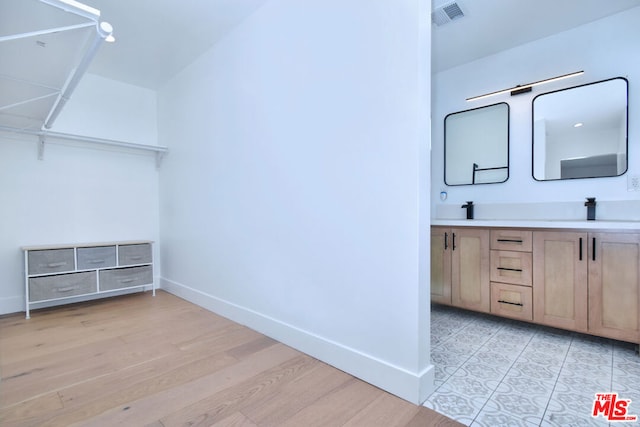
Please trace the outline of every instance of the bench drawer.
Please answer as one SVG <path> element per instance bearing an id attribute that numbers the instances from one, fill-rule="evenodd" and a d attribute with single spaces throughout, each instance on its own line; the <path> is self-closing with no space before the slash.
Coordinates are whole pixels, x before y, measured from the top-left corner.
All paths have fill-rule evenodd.
<path id="1" fill-rule="evenodd" d="M 29 279 L 29 297 L 30 301 L 39 301 L 62 298 L 93 293 L 97 292 L 97 285 L 96 274 L 93 270 L 89 272 L 82 272 L 47 276 L 35 277 Z"/>
<path id="2" fill-rule="evenodd" d="M 115 246 L 100 246 L 98 247 L 82 247 L 77 249 L 78 270 L 90 269 L 93 269 L 116 266 L 116 250 Z"/>
<path id="3" fill-rule="evenodd" d="M 118 263 L 122 266 L 127 265 L 146 264 L 152 262 L 152 257 L 151 244 L 142 244 L 120 245 L 118 251 Z"/>
<path id="4" fill-rule="evenodd" d="M 29 266 L 28 273 L 30 275 L 43 274 L 48 274 L 75 270 L 75 256 L 73 248 L 57 249 L 36 250 L 28 252 L 28 262 Z"/>
<path id="5" fill-rule="evenodd" d="M 119 289 L 147 285 L 151 285 L 153 282 L 153 275 L 152 266 L 143 266 L 139 267 L 132 267 L 116 269 L 100 270 L 100 290 L 102 291 Z"/>

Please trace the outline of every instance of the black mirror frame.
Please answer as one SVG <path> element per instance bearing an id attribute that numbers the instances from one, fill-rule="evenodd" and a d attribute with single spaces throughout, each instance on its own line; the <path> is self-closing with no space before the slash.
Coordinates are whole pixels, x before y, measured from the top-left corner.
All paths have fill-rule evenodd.
<path id="1" fill-rule="evenodd" d="M 444 118 L 444 159 L 443 178 L 445 185 L 450 186 L 480 185 L 497 184 L 504 183 L 509 179 L 510 175 L 510 105 L 506 102 L 501 102 L 492 104 L 455 112 L 447 114 Z M 505 105 L 507 108 L 507 132 L 506 151 L 507 165 L 503 167 L 483 168 L 477 168 L 478 165 L 474 163 L 472 182 L 468 184 L 451 184 L 447 183 L 447 161 L 446 163 L 447 155 L 447 126 L 446 122 L 448 117 L 455 115 L 480 109 L 498 106 L 499 105 Z M 475 172 L 480 171 L 493 170 L 497 170 L 500 169 L 507 169 L 507 174 L 504 180 L 484 183 L 475 183 Z"/>
<path id="2" fill-rule="evenodd" d="M 629 129 L 629 83 L 627 78 L 623 77 L 614 77 L 611 78 L 584 84 L 561 89 L 544 93 L 537 95 L 532 99 L 531 106 L 531 175 L 535 181 L 540 182 L 569 180 L 576 179 L 582 179 L 605 178 L 622 176 L 628 171 L 629 157 L 629 143 L 628 139 Z M 626 167 L 624 171 L 618 175 L 602 176 L 567 177 L 565 178 L 543 179 L 539 179 L 535 177 L 535 134 L 534 130 L 535 114 L 534 102 L 537 98 L 546 95 L 592 85 L 599 84 L 619 79 L 622 80 L 626 83 L 626 133 L 625 137 L 626 163 Z"/>

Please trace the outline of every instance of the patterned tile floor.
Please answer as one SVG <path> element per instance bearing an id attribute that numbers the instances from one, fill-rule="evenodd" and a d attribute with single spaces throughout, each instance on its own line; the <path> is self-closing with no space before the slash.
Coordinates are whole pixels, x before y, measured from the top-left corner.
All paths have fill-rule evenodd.
<path id="1" fill-rule="evenodd" d="M 433 304 L 431 315 L 431 356 L 435 369 L 435 390 L 424 405 L 472 427 L 523 426 L 640 426 L 640 422 L 609 422 L 601 415 L 595 418 L 591 416 L 596 393 L 617 392 L 620 399 L 631 399 L 627 415 L 637 415 L 640 421 L 640 357 L 636 352 L 636 345 L 579 334 Z"/>

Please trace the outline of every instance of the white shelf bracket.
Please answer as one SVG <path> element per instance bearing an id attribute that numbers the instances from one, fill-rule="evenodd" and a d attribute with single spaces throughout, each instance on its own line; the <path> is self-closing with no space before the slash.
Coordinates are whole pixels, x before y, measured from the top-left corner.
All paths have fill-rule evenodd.
<path id="1" fill-rule="evenodd" d="M 38 160 L 44 160 L 45 139 L 44 135 L 40 135 L 39 137 L 38 148 Z"/>
<path id="2" fill-rule="evenodd" d="M 164 151 L 157 151 L 156 154 L 156 169 L 160 169 L 165 153 Z"/>

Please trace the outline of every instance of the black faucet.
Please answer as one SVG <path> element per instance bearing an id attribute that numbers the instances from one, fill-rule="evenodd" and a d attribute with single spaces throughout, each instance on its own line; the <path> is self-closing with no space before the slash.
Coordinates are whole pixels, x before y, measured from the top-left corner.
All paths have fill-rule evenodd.
<path id="1" fill-rule="evenodd" d="M 585 199 L 587 200 L 584 204 L 587 208 L 587 220 L 595 220 L 596 214 L 596 198 L 594 197 L 590 197 Z"/>
<path id="2" fill-rule="evenodd" d="M 466 219 L 473 219 L 474 217 L 474 210 L 473 201 L 467 201 L 466 204 L 461 206 L 461 208 L 467 209 L 466 215 Z"/>

